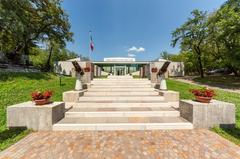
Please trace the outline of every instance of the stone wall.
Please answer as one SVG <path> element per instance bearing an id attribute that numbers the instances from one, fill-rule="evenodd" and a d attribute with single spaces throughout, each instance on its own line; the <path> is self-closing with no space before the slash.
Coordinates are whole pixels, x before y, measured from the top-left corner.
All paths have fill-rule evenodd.
<path id="1" fill-rule="evenodd" d="M 55 73 L 56 73 L 69 76 L 76 77 L 76 73 L 73 65 L 71 61 L 60 61 L 54 64 L 54 69 Z M 88 72 L 85 72 L 82 78 L 82 81 L 85 83 L 90 83 L 93 78 L 93 72 L 92 72 L 94 68 L 92 67 L 94 67 L 90 61 L 79 61 L 78 63 L 82 68 L 83 69 L 87 67 L 91 68 L 92 71 Z"/>
<path id="2" fill-rule="evenodd" d="M 182 62 L 171 62 L 168 68 L 168 70 L 165 74 L 165 76 L 166 78 L 171 77 L 183 76 L 185 75 L 184 70 L 184 63 Z M 161 67 L 162 67 L 165 62 L 166 61 L 159 61 L 155 62 L 151 62 L 150 65 L 150 74 L 151 82 L 154 83 L 158 83 L 157 78 L 157 72 L 155 73 L 151 72 L 152 68 L 157 68 L 158 71 Z"/>

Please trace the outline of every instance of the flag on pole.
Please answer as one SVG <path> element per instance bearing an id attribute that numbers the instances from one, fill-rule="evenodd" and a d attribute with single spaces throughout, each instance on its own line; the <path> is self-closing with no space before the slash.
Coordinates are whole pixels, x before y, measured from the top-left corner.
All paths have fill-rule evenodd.
<path id="1" fill-rule="evenodd" d="M 94 45 L 92 36 L 92 32 L 90 31 L 89 30 L 90 36 L 90 48 L 93 53 L 94 47 Z"/>

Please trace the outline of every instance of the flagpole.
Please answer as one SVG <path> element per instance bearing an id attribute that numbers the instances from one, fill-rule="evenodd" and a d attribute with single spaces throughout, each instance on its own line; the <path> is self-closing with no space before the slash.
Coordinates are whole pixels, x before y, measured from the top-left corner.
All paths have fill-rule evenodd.
<path id="1" fill-rule="evenodd" d="M 92 69 L 91 55 L 92 51 L 93 52 L 91 48 L 92 38 L 92 32 L 90 29 L 89 34 L 90 40 L 89 53 L 90 69 L 90 76 L 92 77 L 90 77 L 92 81 L 94 74 L 94 72 L 92 71 L 93 67 Z"/>
<path id="2" fill-rule="evenodd" d="M 91 61 L 91 51 L 92 51 L 90 46 L 89 47 L 89 61 Z M 92 31 L 90 29 L 89 34 L 90 39 L 90 43 L 91 45 L 91 38 L 92 34 L 91 36 Z"/>

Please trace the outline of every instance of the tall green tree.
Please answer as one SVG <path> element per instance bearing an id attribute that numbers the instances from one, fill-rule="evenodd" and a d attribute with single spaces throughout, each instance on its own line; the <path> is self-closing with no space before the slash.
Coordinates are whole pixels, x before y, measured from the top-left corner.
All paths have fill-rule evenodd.
<path id="1" fill-rule="evenodd" d="M 162 59 L 169 60 L 171 59 L 172 54 L 171 54 L 166 51 L 164 51 L 160 53 L 160 56 Z"/>
<path id="2" fill-rule="evenodd" d="M 211 45 L 213 52 L 228 68 L 232 70 L 237 77 L 239 75 L 240 65 L 240 27 L 239 23 L 240 19 L 240 1 L 238 0 L 229 0 L 218 10 L 211 15 L 208 20 L 209 25 L 208 30 L 209 34 L 208 39 L 209 37 L 208 44 L 210 44 Z"/>
<path id="3" fill-rule="evenodd" d="M 15 49 L 16 48 L 27 56 L 31 53 L 29 51 L 31 47 L 36 47 L 37 44 L 48 40 L 50 41 L 55 40 L 62 45 L 64 46 L 66 41 L 72 41 L 72 34 L 70 31 L 70 24 L 68 20 L 68 17 L 64 11 L 61 7 L 61 0 L 1 0 L 0 3 L 0 9 L 1 7 L 0 16 L 1 21 L 0 25 L 1 37 L 1 41 L 7 45 L 7 47 L 2 49 L 7 52 L 16 52 Z"/>
<path id="4" fill-rule="evenodd" d="M 172 34 L 173 39 L 172 42 L 172 46 L 175 47 L 178 42 L 180 43 L 182 50 L 187 51 L 194 53 L 197 59 L 198 65 L 198 70 L 202 78 L 204 77 L 203 62 L 202 63 L 203 50 L 205 42 L 205 40 L 207 36 L 207 14 L 208 13 L 197 10 L 191 11 L 192 17 L 187 20 L 183 25 L 175 30 Z"/>

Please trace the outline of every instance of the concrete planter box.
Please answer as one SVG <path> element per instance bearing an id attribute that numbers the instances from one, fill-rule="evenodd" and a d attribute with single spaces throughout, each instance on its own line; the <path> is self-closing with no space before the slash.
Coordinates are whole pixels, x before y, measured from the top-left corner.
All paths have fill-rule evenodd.
<path id="1" fill-rule="evenodd" d="M 215 126 L 218 126 L 226 128 L 231 128 L 235 126 L 235 105 L 231 103 L 224 102 L 215 100 L 213 100 L 209 103 L 201 103 L 196 101 L 188 100 L 181 100 L 180 103 L 180 108 L 179 106 L 181 116 L 189 121 L 193 123 L 194 128 L 211 128 Z"/>
<path id="2" fill-rule="evenodd" d="M 41 130 L 52 130 L 52 125 L 59 121 L 60 120 L 64 117 L 65 109 L 65 104 L 62 102 L 54 102 L 50 104 L 40 106 L 36 106 L 33 102 L 29 101 L 30 102 L 26 102 L 7 107 L 7 124 L 8 128 L 25 127 L 36 131 Z"/>

